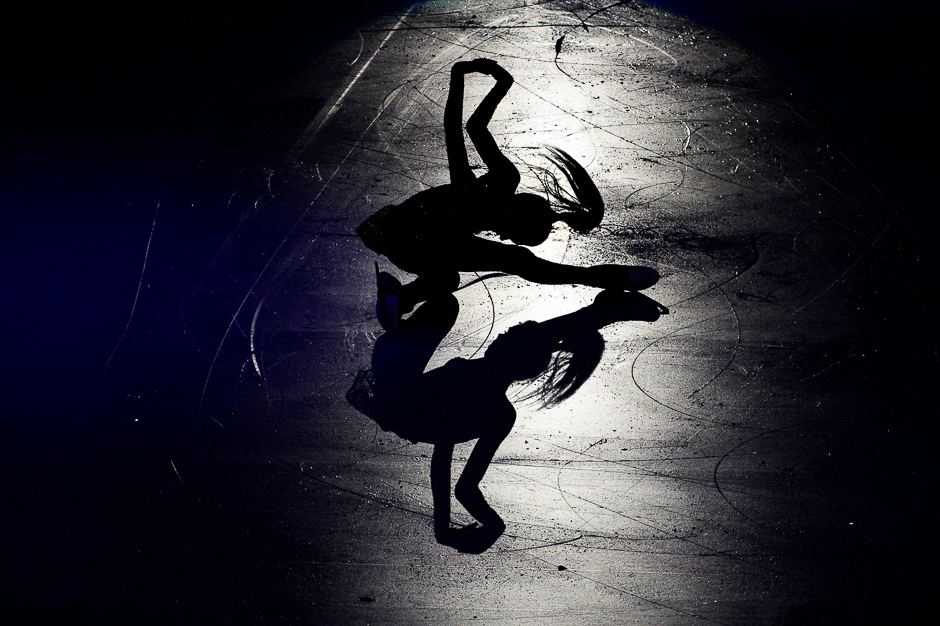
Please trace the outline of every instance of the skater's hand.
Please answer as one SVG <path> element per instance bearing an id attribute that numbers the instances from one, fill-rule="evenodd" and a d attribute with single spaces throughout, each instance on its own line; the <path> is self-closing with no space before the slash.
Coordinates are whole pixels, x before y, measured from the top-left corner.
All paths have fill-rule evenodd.
<path id="1" fill-rule="evenodd" d="M 615 322 L 629 320 L 655 322 L 663 315 L 669 313 L 669 309 L 639 292 L 607 289 L 597 295 L 591 305 L 582 309 L 576 313 L 584 316 L 586 326 L 590 327 L 601 328 Z"/>
<path id="2" fill-rule="evenodd" d="M 475 71 L 473 68 L 473 61 L 460 61 L 453 64 L 451 71 L 452 75 L 463 75 Z"/>
<path id="3" fill-rule="evenodd" d="M 471 62 L 473 65 L 473 71 L 488 75 L 493 75 L 502 69 L 495 60 L 484 58 L 477 58 Z"/>
<path id="4" fill-rule="evenodd" d="M 484 58 L 478 58 L 471 61 L 462 61 L 455 63 L 452 67 L 452 74 L 456 74 L 479 73 L 496 77 L 503 75 L 508 75 L 508 72 L 498 64 L 495 60 Z"/>
<path id="5" fill-rule="evenodd" d="M 491 76 L 499 82 L 507 82 L 511 84 L 513 80 L 512 77 L 507 70 L 498 64 L 495 60 L 483 58 L 475 60 L 477 64 L 476 71 L 483 74 Z"/>

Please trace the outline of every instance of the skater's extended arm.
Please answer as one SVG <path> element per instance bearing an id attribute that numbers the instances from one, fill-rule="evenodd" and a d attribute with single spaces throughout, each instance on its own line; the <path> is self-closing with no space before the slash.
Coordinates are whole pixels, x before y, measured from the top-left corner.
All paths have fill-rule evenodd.
<path id="1" fill-rule="evenodd" d="M 447 152 L 451 183 L 458 186 L 464 185 L 476 179 L 470 168 L 463 135 L 462 116 L 464 92 L 464 75 L 472 70 L 472 62 L 458 62 L 452 66 L 451 71 L 450 86 L 444 114 L 445 141 Z"/>
<path id="2" fill-rule="evenodd" d="M 514 80 L 508 72 L 494 61 L 489 59 L 478 59 L 472 62 L 474 71 L 492 76 L 497 81 L 468 120 L 467 127 L 471 133 L 471 128 L 485 129 L 491 120 L 497 106 L 507 93 L 513 84 Z"/>

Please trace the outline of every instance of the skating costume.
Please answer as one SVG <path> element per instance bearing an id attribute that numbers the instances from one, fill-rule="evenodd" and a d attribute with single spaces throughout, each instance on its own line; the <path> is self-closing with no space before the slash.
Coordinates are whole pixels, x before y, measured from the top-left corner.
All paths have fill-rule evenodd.
<path id="1" fill-rule="evenodd" d="M 381 209 L 364 221 L 356 230 L 364 244 L 376 253 L 384 255 L 408 272 L 414 270 L 397 262 L 396 257 L 406 256 L 405 264 L 413 266 L 421 261 L 410 260 L 412 255 L 420 255 L 425 263 L 433 265 L 440 261 L 440 255 L 447 256 L 451 250 L 452 237 L 473 236 L 473 231 L 467 221 L 467 200 L 473 195 L 471 190 L 461 190 L 449 184 L 420 192 L 399 205 L 390 205 Z"/>

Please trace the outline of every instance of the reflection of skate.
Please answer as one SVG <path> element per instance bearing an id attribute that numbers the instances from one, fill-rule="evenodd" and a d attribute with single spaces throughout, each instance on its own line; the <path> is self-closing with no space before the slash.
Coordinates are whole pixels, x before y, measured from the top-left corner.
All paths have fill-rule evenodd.
<path id="1" fill-rule="evenodd" d="M 402 287 L 401 282 L 389 273 L 379 271 L 378 262 L 375 263 L 378 292 L 376 306 L 376 313 L 380 324 L 386 332 L 395 332 L 401 320 L 401 302 L 399 293 Z"/>

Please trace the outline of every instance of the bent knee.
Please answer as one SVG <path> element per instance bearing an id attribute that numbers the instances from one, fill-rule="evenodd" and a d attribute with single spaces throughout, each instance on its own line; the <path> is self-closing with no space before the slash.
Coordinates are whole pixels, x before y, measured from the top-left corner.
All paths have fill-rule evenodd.
<path id="1" fill-rule="evenodd" d="M 467 131 L 471 134 L 483 132 L 487 132 L 488 121 L 482 117 L 478 116 L 476 113 L 471 114 L 467 121 L 466 126 Z"/>
<path id="2" fill-rule="evenodd" d="M 464 480 L 458 479 L 454 491 L 455 498 L 459 501 L 471 500 L 480 497 L 482 493 L 478 485 L 476 485 Z"/>

